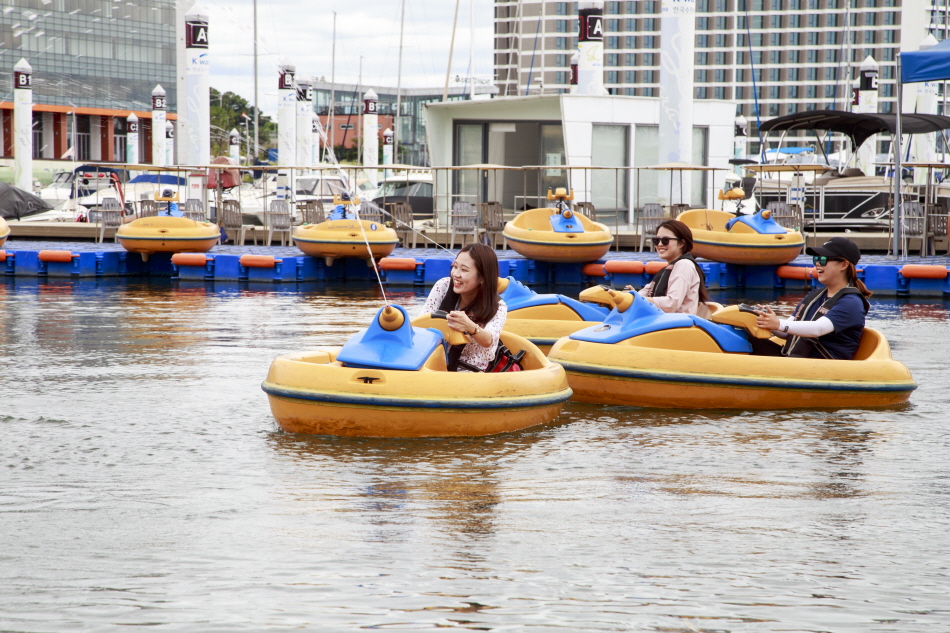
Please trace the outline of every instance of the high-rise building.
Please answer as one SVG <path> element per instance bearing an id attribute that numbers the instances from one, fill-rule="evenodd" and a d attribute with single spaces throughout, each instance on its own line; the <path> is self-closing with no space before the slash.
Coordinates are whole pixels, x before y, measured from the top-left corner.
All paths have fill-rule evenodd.
<path id="1" fill-rule="evenodd" d="M 915 51 L 928 33 L 940 40 L 947 38 L 950 9 L 949 0 L 696 0 L 683 3 L 696 5 L 695 98 L 733 101 L 750 123 L 749 153 L 758 153 L 757 118 L 765 119 L 811 109 L 849 109 L 859 65 L 870 54 L 880 65 L 879 112 L 896 111 L 896 60 L 898 51 Z M 570 58 L 576 49 L 577 3 L 542 0 L 495 0 L 495 79 L 501 96 L 567 92 L 570 80 Z M 660 36 L 662 0 L 605 1 L 604 6 L 604 83 L 612 95 L 658 96 L 663 47 Z"/>
<path id="2" fill-rule="evenodd" d="M 23 57 L 32 65 L 34 158 L 58 159 L 68 154 L 81 161 L 124 161 L 126 157 L 126 119 L 132 111 L 140 118 L 140 160 L 150 163 L 152 91 L 158 83 L 165 88 L 168 120 L 177 119 L 179 51 L 176 46 L 182 19 L 182 3 L 171 0 L 151 0 L 145 3 L 117 2 L 110 0 L 16 0 L 0 9 L 0 137 L 0 157 L 13 156 L 12 120 L 13 116 L 13 66 Z M 75 141 L 75 151 L 67 153 Z"/>

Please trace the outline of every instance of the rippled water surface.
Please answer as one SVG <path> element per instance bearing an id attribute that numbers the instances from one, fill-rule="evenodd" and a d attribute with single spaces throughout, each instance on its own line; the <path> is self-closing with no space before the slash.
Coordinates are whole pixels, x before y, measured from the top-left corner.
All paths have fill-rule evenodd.
<path id="1" fill-rule="evenodd" d="M 277 430 L 260 385 L 271 359 L 282 352 L 343 343 L 381 304 L 373 288 L 214 286 L 119 281 L 42 283 L 21 280 L 0 282 L 0 360 L 4 373 L 0 411 L 0 631 L 95 631 L 147 625 L 156 630 L 433 629 L 564 631 L 950 631 L 950 462 L 948 305 L 939 301 L 876 301 L 868 323 L 882 330 L 920 384 L 909 406 L 885 410 L 761 412 L 665 411 L 569 404 L 557 424 L 514 434 L 478 439 L 388 440 L 293 436 Z M 406 307 L 421 305 L 423 296 L 395 294 Z M 794 302 L 799 297 L 720 297 Z"/>

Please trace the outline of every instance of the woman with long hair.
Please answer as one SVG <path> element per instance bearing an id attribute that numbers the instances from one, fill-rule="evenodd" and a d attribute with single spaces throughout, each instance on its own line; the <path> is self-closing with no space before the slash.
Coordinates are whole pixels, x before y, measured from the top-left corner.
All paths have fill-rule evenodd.
<path id="1" fill-rule="evenodd" d="M 781 354 L 786 356 L 825 359 L 852 360 L 859 346 L 864 328 L 866 315 L 870 306 L 868 299 L 872 294 L 858 278 L 855 266 L 862 257 L 859 248 L 850 239 L 835 236 L 820 247 L 806 249 L 806 253 L 812 255 L 818 281 L 824 286 L 810 293 L 798 304 L 790 317 L 781 320 L 768 306 L 758 311 L 757 325 L 786 340 L 783 347 L 758 344 L 753 353 L 765 355 Z"/>
<path id="2" fill-rule="evenodd" d="M 710 300 L 705 284 L 704 273 L 690 253 L 693 247 L 692 231 L 684 222 L 670 219 L 660 224 L 652 241 L 658 255 L 669 265 L 659 272 L 653 280 L 638 292 L 664 312 L 693 314 L 705 318 L 711 315 L 705 303 Z"/>
<path id="3" fill-rule="evenodd" d="M 498 262 L 494 249 L 483 244 L 473 243 L 462 248 L 452 265 L 451 275 L 435 283 L 420 313 L 424 314 L 444 309 L 448 314 L 447 319 L 449 327 L 465 334 L 470 341 L 463 346 L 451 346 L 447 352 L 447 363 L 449 371 L 458 371 L 458 362 L 462 361 L 484 371 L 495 357 L 501 331 L 506 321 L 507 307 L 497 292 L 498 276 Z"/>

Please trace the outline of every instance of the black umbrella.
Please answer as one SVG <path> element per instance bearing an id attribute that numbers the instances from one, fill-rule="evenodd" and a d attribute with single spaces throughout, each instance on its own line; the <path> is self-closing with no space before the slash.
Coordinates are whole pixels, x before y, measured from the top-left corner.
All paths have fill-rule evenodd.
<path id="1" fill-rule="evenodd" d="M 28 216 L 52 209 L 51 205 L 39 197 L 8 184 L 0 182 L 0 217 L 7 219 L 16 218 L 18 221 L 22 217 Z"/>

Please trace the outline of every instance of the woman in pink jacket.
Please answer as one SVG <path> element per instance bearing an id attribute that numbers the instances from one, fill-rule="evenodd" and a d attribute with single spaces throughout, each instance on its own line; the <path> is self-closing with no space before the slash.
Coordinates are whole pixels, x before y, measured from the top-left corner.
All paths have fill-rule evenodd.
<path id="1" fill-rule="evenodd" d="M 704 273 L 690 253 L 693 243 L 691 231 L 686 224 L 677 220 L 665 220 L 657 229 L 656 236 L 652 240 L 658 255 L 669 265 L 659 272 L 652 281 L 638 292 L 664 312 L 693 314 L 705 318 L 709 317 L 710 313 L 705 303 L 710 300 L 705 284 Z"/>

